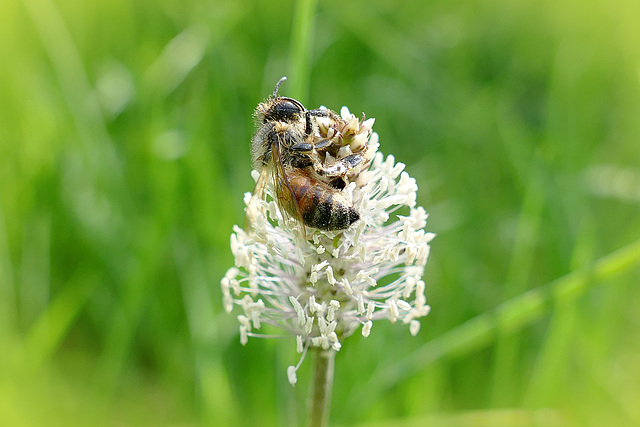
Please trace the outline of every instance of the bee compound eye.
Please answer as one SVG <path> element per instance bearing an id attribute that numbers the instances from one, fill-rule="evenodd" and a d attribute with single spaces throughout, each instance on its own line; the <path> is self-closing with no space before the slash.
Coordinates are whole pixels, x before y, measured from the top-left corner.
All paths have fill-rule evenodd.
<path id="1" fill-rule="evenodd" d="M 296 119 L 303 110 L 300 107 L 300 106 L 289 100 L 284 100 L 277 103 L 273 108 L 273 114 L 276 119 L 283 120 L 292 119 Z"/>

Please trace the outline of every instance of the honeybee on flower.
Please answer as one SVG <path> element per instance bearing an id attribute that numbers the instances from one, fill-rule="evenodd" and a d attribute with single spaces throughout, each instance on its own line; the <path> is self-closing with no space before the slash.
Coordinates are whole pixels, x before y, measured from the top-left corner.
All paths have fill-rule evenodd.
<path id="1" fill-rule="evenodd" d="M 230 241 L 235 263 L 221 281 L 224 308 L 228 312 L 239 306 L 240 342 L 245 345 L 250 337 L 261 337 L 264 323 L 279 329 L 296 340 L 296 349 L 301 355 L 299 362 L 287 370 L 288 380 L 295 385 L 296 372 L 310 347 L 339 351 L 344 339 L 360 329 L 365 338 L 371 333 L 374 321 L 385 319 L 406 324 L 411 334 L 416 335 L 421 327 L 418 319 L 429 314 L 422 277 L 434 234 L 425 231 L 427 212 L 416 204 L 417 183 L 404 170 L 405 164 L 395 162 L 394 156 L 384 157 L 379 151 L 379 136 L 372 131 L 373 119 L 359 120 L 344 106 L 338 114 L 324 108 L 309 111 L 292 98 L 277 97 L 275 91 L 273 96 L 257 108 L 258 130 L 253 140 L 254 177 L 259 191 L 245 194 L 248 224 L 244 229 L 236 225 Z M 336 219 L 343 214 L 316 212 L 329 202 L 320 195 L 327 188 L 331 189 L 331 200 L 338 200 L 346 210 L 347 221 Z M 297 173 L 325 189 L 308 190 L 320 201 L 308 205 L 297 186 Z M 398 215 L 396 210 L 407 207 L 409 215 Z M 271 140 L 271 147 L 266 146 L 265 141 Z M 272 121 L 285 121 L 286 126 Z"/>
<path id="2" fill-rule="evenodd" d="M 252 203 L 247 210 L 248 222 L 254 221 L 259 201 L 265 199 L 267 183 L 271 182 L 276 203 L 282 214 L 295 219 L 307 226 L 324 230 L 343 230 L 359 220 L 360 216 L 350 199 L 343 194 L 347 181 L 369 166 L 374 146 L 369 148 L 368 141 L 373 123 L 372 119 L 355 125 L 326 108 L 307 110 L 298 100 L 277 95 L 278 87 L 287 78 L 283 77 L 277 84 L 272 96 L 258 105 L 255 114 L 256 121 L 259 127 L 252 140 L 252 154 L 253 166 L 260 174 L 254 191 Z"/>

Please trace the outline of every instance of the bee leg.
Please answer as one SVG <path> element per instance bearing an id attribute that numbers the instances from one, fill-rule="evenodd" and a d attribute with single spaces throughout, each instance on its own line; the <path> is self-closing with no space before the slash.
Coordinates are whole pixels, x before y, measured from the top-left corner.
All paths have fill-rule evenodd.
<path id="1" fill-rule="evenodd" d="M 343 158 L 329 166 L 325 167 L 318 163 L 314 164 L 314 168 L 318 174 L 322 176 L 335 177 L 341 177 L 347 174 L 349 170 L 354 168 L 361 163 L 363 159 L 361 155 L 357 154 L 353 154 Z"/>
<path id="2" fill-rule="evenodd" d="M 341 162 L 345 163 L 346 166 L 350 169 L 351 169 L 357 166 L 363 161 L 363 157 L 359 154 L 352 154 L 341 159 Z"/>
<path id="3" fill-rule="evenodd" d="M 325 117 L 329 116 L 329 110 L 324 108 L 319 108 L 317 109 L 309 110 L 308 112 L 310 116 L 319 117 Z"/>
<path id="4" fill-rule="evenodd" d="M 293 152 L 300 153 L 302 153 L 311 152 L 314 148 L 313 144 L 304 142 L 300 143 L 298 143 L 294 144 L 288 148 Z"/>
<path id="5" fill-rule="evenodd" d="M 322 176 L 333 177 L 339 177 L 345 175 L 348 171 L 342 162 L 339 161 L 325 168 L 322 164 L 314 164 L 314 168 L 318 174 Z"/>
<path id="6" fill-rule="evenodd" d="M 337 121 L 341 118 L 333 112 L 325 108 L 317 108 L 319 109 L 309 110 L 305 111 L 306 120 L 306 124 L 305 131 L 307 136 L 311 135 L 313 130 L 313 125 L 310 117 L 328 117 L 332 120 Z"/>
<path id="7" fill-rule="evenodd" d="M 319 142 L 314 144 L 314 148 L 317 150 L 322 150 L 328 147 L 332 144 L 332 141 L 329 139 L 324 139 L 326 140 L 319 141 Z"/>
<path id="8" fill-rule="evenodd" d="M 308 113 L 309 116 L 320 117 L 329 117 L 334 120 L 339 120 L 340 118 L 341 117 L 332 111 L 325 108 L 319 108 L 317 109 L 309 110 Z"/>

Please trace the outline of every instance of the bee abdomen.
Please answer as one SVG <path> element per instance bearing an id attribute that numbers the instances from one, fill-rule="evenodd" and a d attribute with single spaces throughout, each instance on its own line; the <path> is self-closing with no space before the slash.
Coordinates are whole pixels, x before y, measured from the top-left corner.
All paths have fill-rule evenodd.
<path id="1" fill-rule="evenodd" d="M 358 213 L 344 196 L 338 191 L 319 181 L 318 182 L 308 176 L 306 180 L 300 179 L 292 181 L 292 188 L 299 205 L 305 225 L 324 230 L 341 230 L 347 228 L 361 217 Z"/>
<path id="2" fill-rule="evenodd" d="M 315 207 L 309 210 L 303 211 L 303 219 L 306 225 L 323 230 L 339 230 L 347 228 L 352 224 L 359 219 L 359 214 L 347 201 L 342 195 L 334 190 L 327 189 L 322 187 L 313 187 L 310 192 L 313 193 L 313 203 Z"/>

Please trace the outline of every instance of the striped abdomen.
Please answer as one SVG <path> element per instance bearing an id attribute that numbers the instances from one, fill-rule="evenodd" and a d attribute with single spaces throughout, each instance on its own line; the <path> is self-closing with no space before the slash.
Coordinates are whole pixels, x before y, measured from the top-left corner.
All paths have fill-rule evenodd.
<path id="1" fill-rule="evenodd" d="M 324 230 L 338 230 L 345 229 L 358 220 L 360 216 L 343 194 L 329 185 L 310 176 L 302 170 L 297 170 L 288 174 L 289 183 L 300 209 L 304 223 L 307 226 Z"/>

